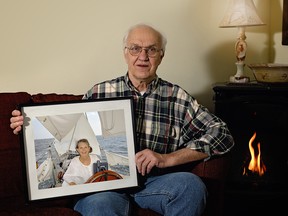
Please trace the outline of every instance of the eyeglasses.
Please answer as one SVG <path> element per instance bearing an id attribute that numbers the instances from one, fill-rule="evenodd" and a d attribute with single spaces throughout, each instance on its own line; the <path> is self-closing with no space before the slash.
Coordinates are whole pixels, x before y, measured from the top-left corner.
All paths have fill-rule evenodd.
<path id="1" fill-rule="evenodd" d="M 162 51 L 162 49 L 157 49 L 157 48 L 153 46 L 149 47 L 146 48 L 135 45 L 134 45 L 130 47 L 124 47 L 128 49 L 130 54 L 134 56 L 138 56 L 142 51 L 142 50 L 146 50 L 145 51 L 149 57 L 154 57 L 156 56 L 158 52 Z"/>

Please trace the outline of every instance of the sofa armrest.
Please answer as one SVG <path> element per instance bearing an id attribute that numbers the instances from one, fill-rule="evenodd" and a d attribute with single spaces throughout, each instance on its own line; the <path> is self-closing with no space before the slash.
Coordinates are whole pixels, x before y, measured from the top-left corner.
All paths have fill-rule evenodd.
<path id="1" fill-rule="evenodd" d="M 196 165 L 192 167 L 191 171 L 195 174 L 203 178 L 215 179 L 224 180 L 224 182 L 227 176 L 229 167 L 230 153 L 227 153 L 227 154 L 216 156 L 207 161 L 203 161 L 195 164 Z"/>
<path id="2" fill-rule="evenodd" d="M 203 216 L 211 215 L 216 216 L 222 216 L 224 209 L 225 189 L 226 181 L 229 170 L 230 158 L 230 152 L 224 155 L 218 156 L 207 161 L 200 162 L 192 168 L 192 172 L 201 177 L 205 184 L 207 188 L 208 192 L 208 196 L 207 205 Z"/>

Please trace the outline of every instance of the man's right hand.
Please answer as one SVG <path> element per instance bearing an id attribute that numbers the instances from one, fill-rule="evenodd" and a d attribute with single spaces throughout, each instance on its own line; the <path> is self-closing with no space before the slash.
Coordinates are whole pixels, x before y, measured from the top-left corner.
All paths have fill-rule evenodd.
<path id="1" fill-rule="evenodd" d="M 19 110 L 13 110 L 11 114 L 12 114 L 12 117 L 10 119 L 10 128 L 13 129 L 13 133 L 17 135 L 22 129 L 23 122 L 23 118 L 24 119 Z"/>

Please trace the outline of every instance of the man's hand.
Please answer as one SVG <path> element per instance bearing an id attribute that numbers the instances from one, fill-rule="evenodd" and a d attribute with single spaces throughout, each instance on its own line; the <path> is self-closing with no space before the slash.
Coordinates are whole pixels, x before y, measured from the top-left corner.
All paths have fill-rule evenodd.
<path id="1" fill-rule="evenodd" d="M 138 172 L 143 176 L 146 174 L 149 174 L 153 167 L 155 166 L 159 168 L 164 168 L 165 166 L 165 155 L 160 154 L 152 151 L 148 149 L 146 149 L 136 153 L 135 158 L 135 160 Z"/>
<path id="2" fill-rule="evenodd" d="M 19 110 L 13 110 L 11 114 L 12 114 L 12 117 L 10 119 L 10 128 L 13 129 L 13 133 L 17 135 L 22 129 L 23 122 L 23 118 L 24 119 Z"/>
<path id="3" fill-rule="evenodd" d="M 136 152 L 135 159 L 136 165 L 139 173 L 140 173 L 144 176 L 145 174 L 149 174 L 153 167 L 163 168 L 172 167 L 174 166 L 183 164 L 194 161 L 202 160 L 208 157 L 208 154 L 200 152 L 188 148 L 185 148 L 172 152 L 168 154 L 160 154 L 148 149 L 143 150 L 137 153 Z"/>

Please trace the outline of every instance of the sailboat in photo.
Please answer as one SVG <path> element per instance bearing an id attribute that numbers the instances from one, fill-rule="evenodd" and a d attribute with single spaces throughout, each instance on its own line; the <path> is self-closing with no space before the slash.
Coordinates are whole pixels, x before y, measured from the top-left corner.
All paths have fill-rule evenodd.
<path id="1" fill-rule="evenodd" d="M 125 142 L 125 127 L 124 114 L 123 110 L 113 110 L 109 111 L 94 112 L 100 117 L 97 126 L 101 134 L 95 134 L 95 125 L 92 129 L 91 123 L 91 119 L 89 119 L 89 113 L 82 113 L 47 116 L 40 116 L 36 117 L 35 121 L 38 121 L 51 135 L 49 147 L 45 153 L 45 160 L 37 165 L 37 175 L 39 184 L 39 188 L 48 188 L 61 186 L 62 177 L 67 169 L 72 158 L 78 155 L 75 148 L 76 143 L 79 139 L 86 138 L 89 142 L 92 149 L 91 154 L 97 155 L 100 159 L 99 163 L 95 164 L 95 172 L 104 171 L 109 174 L 114 174 L 119 177 L 124 178 L 129 175 L 129 162 L 127 154 L 121 154 L 115 153 L 111 147 L 118 147 L 117 139 L 121 138 L 121 143 Z M 105 143 L 103 141 L 107 142 L 110 149 L 106 147 Z M 122 171 L 124 167 L 125 172 Z"/>

